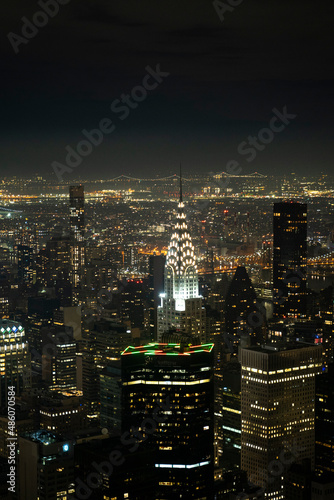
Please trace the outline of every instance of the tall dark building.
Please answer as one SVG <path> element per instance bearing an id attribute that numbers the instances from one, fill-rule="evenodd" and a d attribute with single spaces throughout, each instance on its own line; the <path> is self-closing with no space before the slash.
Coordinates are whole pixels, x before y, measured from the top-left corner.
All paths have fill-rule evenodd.
<path id="1" fill-rule="evenodd" d="M 239 266 L 236 270 L 235 274 L 227 292 L 225 304 L 225 330 L 229 337 L 231 344 L 236 347 L 239 343 L 241 336 L 247 336 L 249 344 L 254 344 L 261 339 L 262 325 L 260 319 L 259 311 L 256 307 L 257 299 L 255 290 L 244 266 Z"/>
<path id="2" fill-rule="evenodd" d="M 154 467 L 151 472 L 156 481 L 155 498 L 172 499 L 211 499 L 213 473 L 213 344 L 193 346 L 189 345 L 153 343 L 142 347 L 128 347 L 122 354 L 122 423 L 124 431 L 133 431 L 139 441 L 147 441 L 139 446 L 150 446 L 154 455 Z M 135 431 L 141 428 L 141 434 Z"/>
<path id="3" fill-rule="evenodd" d="M 67 236 L 57 236 L 48 241 L 46 246 L 47 264 L 46 274 L 48 286 L 55 287 L 56 296 L 59 300 L 61 306 L 70 306 L 72 302 L 72 270 L 71 253 L 73 246 L 73 241 Z"/>
<path id="4" fill-rule="evenodd" d="M 307 300 L 306 281 L 307 249 L 307 205 L 299 203 L 287 202 L 274 203 L 274 215 L 273 219 L 274 229 L 273 276 L 274 316 L 279 317 L 298 317 L 306 315 Z"/>
<path id="5" fill-rule="evenodd" d="M 74 288 L 78 288 L 81 281 L 84 262 L 84 242 L 85 230 L 84 207 L 84 186 L 80 185 L 76 186 L 70 186 L 69 191 L 70 199 L 69 203 L 70 213 L 70 227 L 71 249 L 72 279 L 72 284 Z"/>
<path id="6" fill-rule="evenodd" d="M 5 273 L 0 273 L 0 319 L 3 318 L 3 319 L 9 317 L 9 303 L 10 287 L 10 283 Z"/>
<path id="7" fill-rule="evenodd" d="M 222 451 L 222 457 L 221 464 L 224 471 L 240 468 L 241 456 L 241 364 L 236 361 L 232 361 L 224 366 L 223 372 L 222 409 L 221 407 L 222 419 L 222 434 L 223 438 Z"/>
<path id="8" fill-rule="evenodd" d="M 317 472 L 324 473 L 325 471 L 334 473 L 334 393 L 334 365 L 330 364 L 328 368 L 328 372 L 317 376 L 316 381 L 315 418 L 315 448 L 316 452 L 315 463 L 315 468 Z"/>
<path id="9" fill-rule="evenodd" d="M 17 245 L 17 254 L 18 276 L 18 281 L 21 283 L 33 283 L 33 253 L 32 249 L 28 246 L 24 245 Z"/>
<path id="10" fill-rule="evenodd" d="M 121 369 L 120 362 L 115 361 L 115 362 L 109 364 L 104 368 L 100 374 L 100 426 L 108 429 L 110 433 L 113 432 L 120 432 L 121 428 Z"/>
<path id="11" fill-rule="evenodd" d="M 23 435 L 19 437 L 19 488 L 20 492 L 19 497 L 20 500 L 36 500 L 37 497 L 41 500 L 55 500 L 69 498 L 69 494 L 74 493 L 74 461 L 73 457 L 74 453 L 73 441 L 64 439 L 60 436 L 45 430 L 38 430 Z"/>

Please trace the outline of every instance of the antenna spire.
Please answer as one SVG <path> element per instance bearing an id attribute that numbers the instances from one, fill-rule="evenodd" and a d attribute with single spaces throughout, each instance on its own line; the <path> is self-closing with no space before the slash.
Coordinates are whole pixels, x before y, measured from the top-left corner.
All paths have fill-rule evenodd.
<path id="1" fill-rule="evenodd" d="M 182 175 L 181 162 L 180 165 L 180 202 L 182 202 L 183 201 L 182 196 Z"/>

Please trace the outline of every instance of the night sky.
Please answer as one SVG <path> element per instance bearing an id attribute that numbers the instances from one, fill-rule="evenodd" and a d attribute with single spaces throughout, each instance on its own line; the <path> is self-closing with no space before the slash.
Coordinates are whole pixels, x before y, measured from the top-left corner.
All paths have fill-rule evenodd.
<path id="1" fill-rule="evenodd" d="M 11 32 L 22 37 L 23 15 L 30 20 L 41 7 L 37 2 L 28 0 L 2 2 L 1 29 L 2 33 L 1 56 L 2 64 L 1 91 L 1 175 L 39 175 L 55 178 L 51 164 L 55 161 L 65 164 L 66 146 L 75 147 L 84 137 L 81 131 L 95 129 L 103 118 L 111 119 L 116 128 L 71 172 L 64 175 L 65 181 L 74 178 L 111 178 L 122 173 L 146 177 L 175 173 L 181 160 L 185 173 L 225 170 L 228 160 L 239 160 L 244 173 L 257 171 L 265 174 L 291 172 L 308 175 L 320 172 L 333 173 L 333 116 L 334 112 L 333 59 L 333 1 L 285 0 L 245 0 L 225 13 L 222 22 L 211 1 L 83 0 L 70 0 L 26 43 L 18 43 L 16 55 L 7 34 Z M 237 151 L 239 144 L 269 125 L 275 108 L 281 112 L 285 105 L 289 114 L 298 115 L 251 161 Z M 149 66 L 154 70 L 159 63 L 162 72 L 169 73 L 124 120 L 109 108 L 111 103 L 141 84 Z"/>

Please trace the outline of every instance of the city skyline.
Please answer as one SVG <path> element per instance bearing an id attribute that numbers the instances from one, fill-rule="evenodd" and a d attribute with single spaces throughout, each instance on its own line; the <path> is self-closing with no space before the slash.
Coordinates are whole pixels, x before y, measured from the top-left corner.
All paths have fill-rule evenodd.
<path id="1" fill-rule="evenodd" d="M 245 492 L 254 498 L 269 494 L 273 500 L 293 500 L 293 491 L 307 480 L 313 500 L 319 488 L 332 492 L 334 466 L 326 465 L 332 457 L 330 386 L 333 372 L 334 234 L 332 213 L 334 209 L 332 180 L 322 175 L 315 181 L 287 177 L 282 185 L 279 177 L 225 175 L 181 177 L 181 173 L 163 181 L 121 178 L 90 192 L 83 184 L 69 184 L 66 196 L 57 192 L 56 186 L 40 177 L 25 185 L 32 193 L 21 195 L 22 181 L 14 178 L 1 191 L 0 265 L 1 269 L 0 295 L 2 334 L 0 342 L 1 393 L 0 424 L 0 461 L 10 477 L 8 484 L 0 481 L 1 493 L 6 500 L 15 500 L 11 494 L 17 492 L 20 500 L 36 500 L 36 490 L 44 500 L 80 500 L 109 498 L 137 500 L 156 500 L 161 498 L 234 499 Z M 32 194 L 40 185 L 46 194 Z M 28 461 L 32 449 L 36 459 Z"/>
<path id="2" fill-rule="evenodd" d="M 0 499 L 14 500 L 334 500 L 334 281 L 333 54 L 333 2 L 237 0 L 152 1 L 70 0 L 15 0 L 2 4 L 1 84 L 0 247 Z"/>

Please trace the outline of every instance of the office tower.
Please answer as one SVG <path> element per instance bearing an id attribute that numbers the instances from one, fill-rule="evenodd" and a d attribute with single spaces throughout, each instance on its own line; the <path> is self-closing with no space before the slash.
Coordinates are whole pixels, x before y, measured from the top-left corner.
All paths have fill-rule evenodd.
<path id="1" fill-rule="evenodd" d="M 76 341 L 81 339 L 81 306 L 71 306 L 67 307 L 65 306 L 58 309 L 54 311 L 53 316 L 53 324 L 56 326 L 62 326 L 66 332 L 66 328 L 73 328 L 73 336 Z"/>
<path id="2" fill-rule="evenodd" d="M 139 257 L 138 248 L 132 243 L 128 243 L 124 248 L 123 253 L 122 251 L 123 263 L 123 267 L 127 269 L 132 269 L 137 267 L 139 261 Z"/>
<path id="3" fill-rule="evenodd" d="M 213 344 L 193 346 L 174 344 L 154 343 L 139 347 L 128 347 L 122 354 L 122 424 L 124 432 L 134 428 L 140 428 L 142 435 L 136 434 L 139 440 L 147 441 L 147 446 L 153 446 L 155 465 L 152 471 L 156 478 L 156 498 L 167 499 L 185 498 L 202 499 L 211 497 L 213 472 Z M 144 442 L 139 446 L 145 446 Z"/>
<path id="4" fill-rule="evenodd" d="M 7 401 L 8 387 L 14 386 L 16 397 L 22 393 L 23 389 L 29 387 L 31 382 L 30 357 L 26 340 L 25 331 L 21 324 L 17 322 L 2 319 L 0 322 L 0 406 L 7 406 Z"/>
<path id="5" fill-rule="evenodd" d="M 222 405 L 220 410 L 221 414 L 220 422 L 221 426 L 220 439 L 222 437 L 222 453 L 221 465 L 224 471 L 240 468 L 241 456 L 241 366 L 238 361 L 234 360 L 225 365 L 223 369 L 222 386 Z"/>
<path id="6" fill-rule="evenodd" d="M 320 474 L 312 472 L 311 465 L 309 460 L 305 460 L 298 464 L 294 463 L 289 469 L 286 475 L 285 486 L 285 500 L 332 500 L 334 496 L 334 473 L 326 472 Z"/>
<path id="7" fill-rule="evenodd" d="M 115 362 L 109 364 L 104 368 L 100 374 L 100 426 L 108 429 L 109 433 L 116 433 L 121 431 L 121 369 L 120 362 L 115 361 Z"/>
<path id="8" fill-rule="evenodd" d="M 95 350 L 98 364 L 100 367 L 104 367 L 111 362 L 118 361 L 120 360 L 121 354 L 127 346 L 131 344 L 132 340 L 130 329 L 129 331 L 124 324 L 114 322 L 114 321 L 106 319 L 102 319 L 93 323 L 90 329 L 90 337 L 96 341 L 95 346 Z"/>
<path id="9" fill-rule="evenodd" d="M 315 375 L 321 372 L 322 360 L 321 346 L 302 347 L 299 343 L 293 344 L 271 345 L 241 349 L 241 419 L 242 423 L 241 436 L 241 468 L 246 471 L 251 482 L 262 487 L 270 500 L 284 500 L 283 481 L 287 466 L 307 458 L 311 460 L 311 466 L 314 467 L 315 415 Z"/>
<path id="10" fill-rule="evenodd" d="M 48 262 L 47 266 L 48 268 L 48 286 L 55 286 L 58 279 L 67 280 L 70 278 L 71 266 L 71 239 L 67 236 L 57 236 L 52 238 L 47 242 L 46 247 Z"/>
<path id="11" fill-rule="evenodd" d="M 72 282 L 74 289 L 78 288 L 81 282 L 82 274 L 85 260 L 84 247 L 85 230 L 84 207 L 84 186 L 80 185 L 76 186 L 70 186 L 69 191 L 70 199 L 69 203 L 70 207 L 70 227 L 71 249 Z"/>
<path id="12" fill-rule="evenodd" d="M 10 455 L 10 450 L 7 445 L 9 444 L 8 437 L 16 437 L 26 432 L 32 431 L 34 428 L 34 421 L 30 414 L 28 410 L 21 409 L 17 401 L 16 403 L 15 412 L 15 427 L 13 430 L 11 427 L 7 409 L 6 409 L 4 414 L 0 416 L 0 457 L 8 458 Z"/>
<path id="13" fill-rule="evenodd" d="M 82 402 L 82 397 L 76 396 L 74 390 L 72 394 L 71 391 L 64 393 L 55 393 L 53 390 L 50 397 L 40 397 L 41 404 L 37 409 L 39 417 L 40 428 L 48 431 L 52 431 L 58 434 L 74 433 L 87 427 L 87 422 L 86 411 Z"/>
<path id="14" fill-rule="evenodd" d="M 164 294 L 161 295 L 161 304 L 158 308 L 157 312 L 158 318 L 158 341 L 162 340 L 164 334 L 173 328 L 194 337 L 199 337 L 202 342 L 206 342 L 205 315 L 205 310 L 203 306 L 203 300 L 198 291 L 198 274 L 195 255 L 195 251 L 187 225 L 182 196 L 182 185 L 180 179 L 180 197 L 178 205 L 177 222 L 174 229 L 168 249 L 165 268 L 164 283 Z"/>
<path id="15" fill-rule="evenodd" d="M 123 321 L 129 320 L 131 323 L 131 327 L 142 331 L 144 328 L 144 312 L 147 307 L 146 305 L 147 299 L 147 285 L 140 279 L 128 279 L 120 295 L 120 302 L 121 316 Z"/>
<path id="16" fill-rule="evenodd" d="M 49 261 L 48 252 L 46 248 L 41 248 L 43 249 L 40 249 L 35 258 L 36 276 L 36 283 L 42 287 L 47 287 L 48 285 L 49 271 Z"/>
<path id="17" fill-rule="evenodd" d="M 273 273 L 274 317 L 298 317 L 306 315 L 307 299 L 306 281 L 307 247 L 307 205 L 294 202 L 283 202 L 274 204 L 274 226 Z"/>
<path id="18" fill-rule="evenodd" d="M 106 433 L 95 435 L 93 440 L 89 434 L 87 440 L 84 433 L 80 437 L 76 433 L 75 459 L 76 469 L 75 475 L 76 481 L 76 494 L 72 499 L 111 500 L 155 500 L 156 487 L 152 473 L 154 466 L 154 457 L 151 449 L 140 445 L 135 453 L 123 437 L 115 436 L 111 437 Z M 89 477 L 90 486 L 86 483 Z M 91 480 L 93 471 L 93 483 Z"/>
<path id="19" fill-rule="evenodd" d="M 150 255 L 149 258 L 149 324 L 149 330 L 152 338 L 157 339 L 157 309 L 161 301 L 160 296 L 164 290 L 164 269 L 166 260 L 164 255 Z"/>
<path id="20" fill-rule="evenodd" d="M 1 273 L 0 276 L 0 319 L 2 318 L 4 319 L 9 317 L 9 303 L 10 285 L 9 281 L 6 275 Z"/>
<path id="21" fill-rule="evenodd" d="M 324 362 L 326 366 L 334 362 L 333 354 L 334 332 L 334 284 L 321 291 L 317 297 L 315 313 L 319 315 L 322 321 L 323 339 Z"/>
<path id="22" fill-rule="evenodd" d="M 61 306 L 70 306 L 72 299 L 72 286 L 71 277 L 72 273 L 71 250 L 73 246 L 71 239 L 67 236 L 57 236 L 48 241 L 46 246 L 47 266 L 46 272 L 47 280 L 47 287 L 55 287 L 56 296 L 59 300 Z"/>
<path id="23" fill-rule="evenodd" d="M 29 284 L 33 283 L 34 274 L 33 267 L 33 252 L 31 248 L 25 245 L 18 244 L 16 248 L 17 255 L 18 275 L 18 281 L 21 283 Z"/>
<path id="24" fill-rule="evenodd" d="M 305 460 L 301 463 L 293 463 L 289 468 L 286 474 L 284 488 L 285 500 L 312 500 L 311 491 L 311 485 L 312 477 L 310 460 Z"/>
<path id="25" fill-rule="evenodd" d="M 256 307 L 257 299 L 252 283 L 247 273 L 246 269 L 242 266 L 238 266 L 227 293 L 225 303 L 225 330 L 235 350 L 239 343 L 242 337 L 246 337 L 249 343 L 248 345 L 253 345 L 263 340 L 261 333 L 265 323 L 265 312 L 261 310 L 261 306 Z"/>
<path id="26" fill-rule="evenodd" d="M 73 337 L 73 329 L 69 327 L 66 328 L 66 333 L 62 327 L 53 327 L 42 331 L 42 340 L 43 344 L 42 353 L 42 378 L 49 384 L 51 389 L 63 390 L 76 389 L 76 343 Z"/>
<path id="27" fill-rule="evenodd" d="M 315 470 L 320 473 L 329 472 L 334 473 L 334 435 L 333 431 L 334 427 L 334 365 L 330 364 L 328 368 L 328 372 L 317 376 L 316 381 L 315 417 Z"/>
<path id="28" fill-rule="evenodd" d="M 132 343 L 132 339 L 130 331 L 122 324 L 116 323 L 110 320 L 102 319 L 91 324 L 89 330 L 87 327 L 83 332 L 83 340 L 80 342 L 81 346 L 82 370 L 82 389 L 85 402 L 91 409 L 91 415 L 98 416 L 100 412 L 100 375 L 109 364 L 114 365 L 114 361 L 119 361 L 123 350 Z"/>
<path id="29" fill-rule="evenodd" d="M 82 368 L 82 380 L 81 382 L 84 400 L 88 407 L 90 407 L 95 415 L 97 415 L 97 410 L 99 406 L 99 373 L 97 365 L 96 343 L 95 339 L 90 338 L 89 332 L 84 332 L 84 337 L 80 344 L 81 344 Z"/>
<path id="30" fill-rule="evenodd" d="M 19 458 L 18 462 L 19 478 L 19 500 L 36 500 L 36 492 L 39 500 L 68 500 L 70 494 L 74 493 L 74 448 L 72 440 L 65 440 L 60 436 L 45 430 L 39 430 L 25 434 L 19 438 Z"/>

